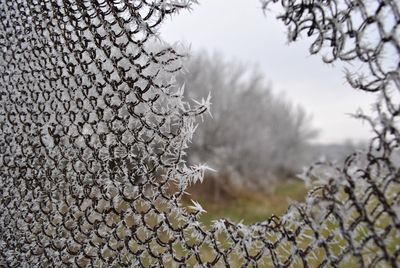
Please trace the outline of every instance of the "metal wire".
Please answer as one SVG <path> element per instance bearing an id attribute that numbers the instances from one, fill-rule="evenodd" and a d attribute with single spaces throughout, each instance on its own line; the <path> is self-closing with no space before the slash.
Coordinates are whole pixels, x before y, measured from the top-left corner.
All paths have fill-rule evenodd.
<path id="1" fill-rule="evenodd" d="M 363 267 L 398 266 L 400 251 L 400 207 L 399 166 L 396 158 L 400 135 L 397 120 L 399 108 L 395 95 L 400 90 L 399 73 L 399 7 L 397 1 L 378 1 L 370 4 L 364 1 L 281 1 L 284 13 L 281 18 L 290 28 L 290 37 L 294 40 L 303 32 L 316 37 L 311 47 L 311 53 L 318 53 L 328 46 L 330 53 L 326 61 L 356 61 L 366 65 L 369 73 L 363 76 L 348 75 L 351 86 L 362 90 L 379 92 L 381 96 L 374 116 L 356 115 L 370 123 L 376 134 L 368 151 L 350 155 L 343 166 L 337 167 L 318 162 L 303 175 L 317 186 L 309 194 L 305 203 L 291 205 L 286 214 L 249 226 L 220 219 L 207 229 L 197 220 L 203 209 L 196 203 L 190 208 L 182 207 L 180 200 L 189 184 L 202 178 L 205 166 L 187 167 L 184 160 L 185 150 L 194 130 L 194 118 L 207 110 L 208 102 L 192 107 L 183 99 L 181 89 L 169 78 L 179 71 L 181 54 L 171 47 L 154 46 L 158 28 L 167 15 L 189 7 L 190 1 L 137 0 L 101 1 L 43 0 L 0 1 L 0 259 L 0 265 L 7 267 L 123 267 L 201 267 L 286 267 L 298 265 L 316 267 L 358 266 Z M 379 29 L 371 39 L 363 40 L 368 28 L 373 26 Z M 388 45 L 394 52 L 388 61 L 382 61 Z"/>

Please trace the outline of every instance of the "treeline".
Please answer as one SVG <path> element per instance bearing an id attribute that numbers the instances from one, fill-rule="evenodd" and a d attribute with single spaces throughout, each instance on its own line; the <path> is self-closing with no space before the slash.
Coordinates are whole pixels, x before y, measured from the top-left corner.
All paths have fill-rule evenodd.
<path id="1" fill-rule="evenodd" d="M 317 135 L 317 131 L 310 125 L 310 117 L 302 107 L 296 106 L 284 97 L 273 93 L 264 76 L 257 68 L 224 59 L 219 53 L 211 55 L 205 52 L 201 52 L 189 58 L 186 63 L 186 71 L 181 73 L 177 78 L 177 85 L 185 85 L 187 98 L 198 100 L 211 96 L 211 117 L 199 119 L 199 124 L 188 150 L 188 161 L 193 164 L 206 163 L 215 169 L 218 173 L 210 174 L 205 178 L 216 180 L 213 186 L 222 187 L 227 184 L 250 188 L 264 189 L 268 190 L 273 182 L 294 176 L 310 157 L 310 141 Z"/>

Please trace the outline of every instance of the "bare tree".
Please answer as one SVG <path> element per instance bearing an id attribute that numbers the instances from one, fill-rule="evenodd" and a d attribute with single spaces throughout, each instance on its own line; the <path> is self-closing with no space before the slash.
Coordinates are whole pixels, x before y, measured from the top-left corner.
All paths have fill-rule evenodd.
<path id="1" fill-rule="evenodd" d="M 205 51 L 190 58 L 186 65 L 187 71 L 178 77 L 178 84 L 184 84 L 187 89 L 187 96 L 194 99 L 206 98 L 210 93 L 212 101 L 211 112 L 212 118 L 208 118 L 200 122 L 189 150 L 189 161 L 194 163 L 205 162 L 214 167 L 221 173 L 235 173 L 252 186 L 259 186 L 260 182 L 286 177 L 298 171 L 299 167 L 305 164 L 301 161 L 303 155 L 308 151 L 308 141 L 316 135 L 316 131 L 310 125 L 310 118 L 302 107 L 296 107 L 284 97 L 273 94 L 263 75 L 257 68 L 247 66 L 238 62 L 227 61 L 219 54 L 209 55 Z"/>

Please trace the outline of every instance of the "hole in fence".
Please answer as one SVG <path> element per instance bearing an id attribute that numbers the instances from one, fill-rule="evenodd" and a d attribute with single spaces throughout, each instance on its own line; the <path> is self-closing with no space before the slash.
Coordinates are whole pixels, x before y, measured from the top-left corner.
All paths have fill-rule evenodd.
<path id="1" fill-rule="evenodd" d="M 222 21 L 220 12 L 227 3 L 221 0 L 203 3 L 188 14 L 181 13 L 161 28 L 162 38 L 172 42 L 177 40 L 188 41 L 192 48 L 191 54 L 185 63 L 185 71 L 177 76 L 177 85 L 185 85 L 186 98 L 199 100 L 211 95 L 211 116 L 205 115 L 200 119 L 192 142 L 187 150 L 189 164 L 205 163 L 217 171 L 206 173 L 204 182 L 191 186 L 184 201 L 189 204 L 191 199 L 198 200 L 207 212 L 200 220 L 208 224 L 213 220 L 226 216 L 236 222 L 253 223 L 266 219 L 273 214 L 278 215 L 284 213 L 292 201 L 303 201 L 307 192 L 303 182 L 296 177 L 303 167 L 310 165 L 324 155 L 325 159 L 343 162 L 345 157 L 355 149 L 364 147 L 369 134 L 366 127 L 347 114 L 356 112 L 357 105 L 367 111 L 374 97 L 358 92 L 351 92 L 345 82 L 341 65 L 334 69 L 323 63 L 319 57 L 304 57 L 310 44 L 308 40 L 287 46 L 284 26 L 274 18 L 273 11 L 267 18 L 261 13 L 257 2 L 251 3 L 241 0 L 229 2 L 229 12 L 225 12 Z"/>

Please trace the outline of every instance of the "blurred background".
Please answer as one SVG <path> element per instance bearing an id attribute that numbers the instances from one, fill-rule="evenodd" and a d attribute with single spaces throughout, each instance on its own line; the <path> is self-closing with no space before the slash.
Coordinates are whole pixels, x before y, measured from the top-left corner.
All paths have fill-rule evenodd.
<path id="1" fill-rule="evenodd" d="M 187 200 L 197 200 L 209 212 L 202 217 L 205 223 L 221 217 L 227 217 L 235 221 L 250 223 L 264 219 L 273 214 L 283 214 L 290 202 L 303 200 L 307 191 L 302 181 L 296 177 L 304 168 L 316 161 L 324 159 L 338 163 L 342 162 L 349 153 L 363 148 L 371 134 L 367 126 L 349 115 L 360 109 L 368 112 L 374 97 L 364 92 L 357 92 L 347 85 L 343 70 L 347 67 L 342 64 L 328 65 L 323 63 L 320 56 L 309 56 L 307 38 L 288 45 L 285 27 L 274 18 L 279 14 L 274 10 L 264 14 L 258 1 L 232 0 L 203 0 L 189 12 L 184 12 L 165 23 L 161 29 L 161 38 L 171 44 L 189 47 L 190 54 L 184 65 L 186 70 L 177 77 L 177 85 L 185 85 L 185 93 L 188 99 L 199 100 L 211 95 L 211 114 L 199 118 L 198 127 L 188 151 L 187 161 L 191 164 L 205 163 L 217 171 L 206 173 L 204 183 L 190 187 Z"/>

